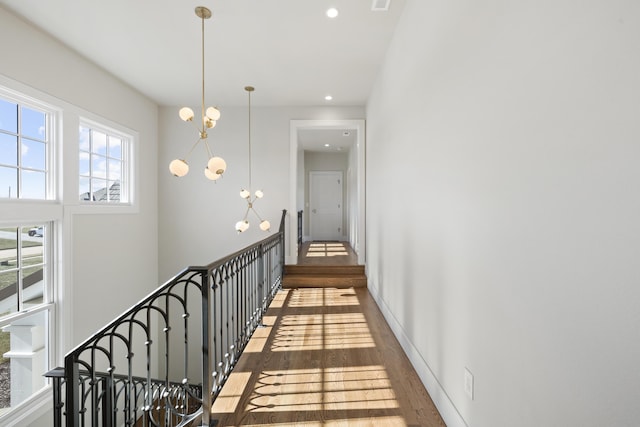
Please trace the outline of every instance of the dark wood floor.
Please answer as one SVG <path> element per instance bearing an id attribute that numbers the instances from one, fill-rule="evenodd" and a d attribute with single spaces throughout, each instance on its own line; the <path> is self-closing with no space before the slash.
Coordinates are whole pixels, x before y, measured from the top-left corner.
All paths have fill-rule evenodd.
<path id="1" fill-rule="evenodd" d="M 213 407 L 213 417 L 219 421 L 219 426 L 390 426 L 445 426 L 433 403 L 372 298 L 366 289 L 302 288 L 281 290 L 271 305 L 264 319 L 265 327 L 257 330 Z"/>

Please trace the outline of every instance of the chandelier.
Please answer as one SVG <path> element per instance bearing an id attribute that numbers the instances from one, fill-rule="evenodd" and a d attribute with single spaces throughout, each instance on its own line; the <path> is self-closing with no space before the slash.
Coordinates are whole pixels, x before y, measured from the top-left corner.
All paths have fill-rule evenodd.
<path id="1" fill-rule="evenodd" d="M 251 190 L 252 186 L 251 177 L 252 177 L 251 172 L 251 94 L 255 89 L 251 86 L 247 86 L 243 89 L 248 92 L 248 130 L 249 160 L 249 185 L 248 189 L 242 189 L 240 192 L 240 197 L 246 200 L 247 204 L 247 208 L 244 215 L 244 218 L 236 223 L 235 227 L 237 232 L 241 233 L 247 230 L 249 226 L 248 216 L 250 211 L 253 211 L 260 221 L 259 228 L 264 231 L 269 231 L 270 227 L 269 221 L 262 219 L 253 206 L 256 201 L 264 196 L 263 192 L 260 190 L 255 191 L 252 198 Z"/>
<path id="2" fill-rule="evenodd" d="M 215 107 L 209 107 L 205 109 L 205 84 L 204 41 L 204 20 L 211 18 L 212 14 L 208 8 L 200 6 L 195 8 L 195 12 L 202 22 L 202 88 L 201 111 L 201 122 L 198 126 L 194 120 L 195 115 L 193 110 L 188 107 L 184 107 L 179 110 L 179 117 L 186 122 L 192 122 L 198 131 L 198 138 L 184 159 L 176 159 L 172 161 L 169 166 L 169 170 L 174 176 L 181 177 L 185 176 L 189 171 L 189 166 L 186 159 L 193 151 L 198 144 L 202 141 L 208 157 L 208 161 L 204 171 L 205 176 L 209 179 L 215 181 L 220 178 L 225 171 L 227 166 L 225 161 L 221 158 L 213 155 L 207 140 L 208 136 L 207 129 L 211 129 L 216 126 L 217 121 L 220 117 L 220 111 Z"/>

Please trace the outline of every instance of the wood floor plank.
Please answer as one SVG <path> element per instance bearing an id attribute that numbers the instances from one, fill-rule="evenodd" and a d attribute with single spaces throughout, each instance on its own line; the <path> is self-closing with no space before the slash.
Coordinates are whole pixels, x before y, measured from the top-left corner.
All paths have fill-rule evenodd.
<path id="1" fill-rule="evenodd" d="M 265 318 L 266 328 L 259 330 L 260 345 L 247 348 L 213 407 L 213 417 L 222 426 L 409 426 L 441 427 L 445 425 L 430 398 L 370 295 L 366 289 L 303 288 L 280 291 Z"/>

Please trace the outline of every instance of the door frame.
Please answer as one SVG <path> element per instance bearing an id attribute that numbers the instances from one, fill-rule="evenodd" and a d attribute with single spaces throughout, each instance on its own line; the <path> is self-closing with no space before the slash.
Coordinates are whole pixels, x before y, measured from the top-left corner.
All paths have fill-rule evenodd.
<path id="1" fill-rule="evenodd" d="M 356 163 L 357 171 L 353 174 L 356 179 L 356 194 L 352 194 L 347 188 L 349 198 L 347 207 L 348 215 L 347 221 L 351 224 L 356 223 L 357 227 L 349 227 L 349 242 L 358 255 L 358 264 L 365 265 L 366 259 L 366 219 L 365 178 L 366 174 L 365 165 L 365 119 L 356 120 L 290 120 L 290 194 L 288 238 L 289 242 L 285 260 L 287 264 L 296 264 L 298 248 L 297 235 L 297 217 L 296 212 L 304 208 L 304 196 L 301 201 L 298 196 L 299 182 L 299 167 L 305 168 L 303 164 L 299 165 L 299 154 L 302 150 L 298 143 L 298 131 L 304 129 L 346 129 L 356 132 L 356 146 L 351 149 L 356 156 Z M 355 209 L 351 209 L 352 198 L 355 198 Z"/>

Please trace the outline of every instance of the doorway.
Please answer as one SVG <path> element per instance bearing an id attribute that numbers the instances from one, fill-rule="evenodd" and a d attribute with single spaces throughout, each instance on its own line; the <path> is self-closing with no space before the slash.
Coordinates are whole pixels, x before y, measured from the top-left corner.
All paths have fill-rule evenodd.
<path id="1" fill-rule="evenodd" d="M 290 120 L 290 199 L 288 229 L 289 242 L 286 255 L 286 264 L 297 264 L 298 244 L 296 232 L 297 226 L 297 217 L 296 212 L 305 211 L 305 217 L 309 212 L 309 207 L 305 205 L 304 149 L 299 142 L 299 132 L 307 130 L 338 130 L 355 133 L 355 141 L 349 152 L 349 168 L 348 177 L 342 177 L 347 180 L 346 199 L 343 205 L 343 209 L 347 214 L 343 231 L 348 230 L 346 237 L 350 245 L 356 252 L 359 264 L 364 265 L 366 260 L 365 211 L 365 120 Z"/>

